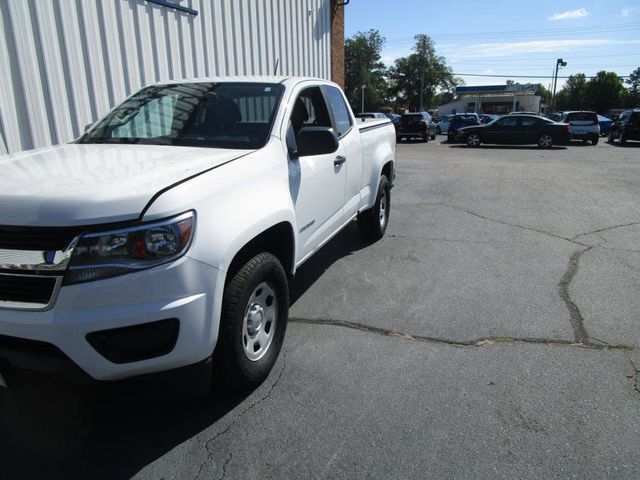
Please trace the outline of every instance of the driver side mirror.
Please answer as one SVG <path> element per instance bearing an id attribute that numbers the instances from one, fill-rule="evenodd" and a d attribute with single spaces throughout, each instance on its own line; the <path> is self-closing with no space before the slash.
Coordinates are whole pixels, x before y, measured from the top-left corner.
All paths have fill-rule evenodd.
<path id="1" fill-rule="evenodd" d="M 330 154 L 338 150 L 339 146 L 338 139 L 333 129 L 329 127 L 303 127 L 298 134 L 297 149 L 297 157 Z"/>

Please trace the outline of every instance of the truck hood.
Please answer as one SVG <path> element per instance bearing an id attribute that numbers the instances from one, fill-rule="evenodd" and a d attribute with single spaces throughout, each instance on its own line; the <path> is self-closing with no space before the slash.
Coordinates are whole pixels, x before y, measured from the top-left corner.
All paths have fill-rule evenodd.
<path id="1" fill-rule="evenodd" d="M 69 144 L 0 157 L 0 225 L 37 226 L 75 226 L 124 221 L 138 218 L 147 204 L 156 193 L 181 181 L 251 152 L 251 150 L 238 150 L 165 146 L 96 144 Z"/>

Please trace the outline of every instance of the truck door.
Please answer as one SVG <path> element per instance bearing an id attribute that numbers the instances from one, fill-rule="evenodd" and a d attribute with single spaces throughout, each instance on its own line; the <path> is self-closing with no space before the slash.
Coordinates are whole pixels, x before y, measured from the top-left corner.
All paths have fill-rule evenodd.
<path id="1" fill-rule="evenodd" d="M 342 167 L 346 175 L 344 222 L 357 213 L 360 201 L 360 191 L 362 186 L 363 164 L 363 147 L 359 131 L 355 124 L 342 92 L 336 87 L 325 85 L 323 88 L 333 121 L 334 128 L 338 136 L 340 144 L 339 154 L 344 160 Z"/>
<path id="2" fill-rule="evenodd" d="M 341 159 L 345 157 L 340 147 L 335 153 L 324 155 L 302 156 L 295 158 L 289 158 L 289 174 L 290 190 L 296 215 L 299 241 L 301 251 L 298 260 L 309 254 L 325 239 L 343 224 L 343 208 L 345 201 L 346 168 Z M 289 121 L 287 136 L 287 144 L 295 143 L 300 130 L 307 126 L 319 126 L 334 127 L 320 86 L 307 87 L 299 93 L 295 101 Z"/>

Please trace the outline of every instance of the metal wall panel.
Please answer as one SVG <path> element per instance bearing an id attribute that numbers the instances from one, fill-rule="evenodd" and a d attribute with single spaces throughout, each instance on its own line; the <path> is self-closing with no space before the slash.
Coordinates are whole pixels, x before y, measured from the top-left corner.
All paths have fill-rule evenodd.
<path id="1" fill-rule="evenodd" d="M 130 94 L 147 84 L 172 79 L 226 75 L 297 75 L 330 78 L 330 0 L 172 0 L 199 12 L 196 16 L 139 0 L 0 0 L 0 155 L 65 142 L 78 138 L 86 125 L 95 121 Z"/>

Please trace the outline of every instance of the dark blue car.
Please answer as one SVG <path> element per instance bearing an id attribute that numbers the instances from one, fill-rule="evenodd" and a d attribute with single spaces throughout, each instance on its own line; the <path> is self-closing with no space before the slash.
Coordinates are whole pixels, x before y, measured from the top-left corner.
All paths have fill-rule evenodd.
<path id="1" fill-rule="evenodd" d="M 598 115 L 598 121 L 600 128 L 600 135 L 603 136 L 607 136 L 611 127 L 613 120 L 608 118 L 601 115 Z"/>

